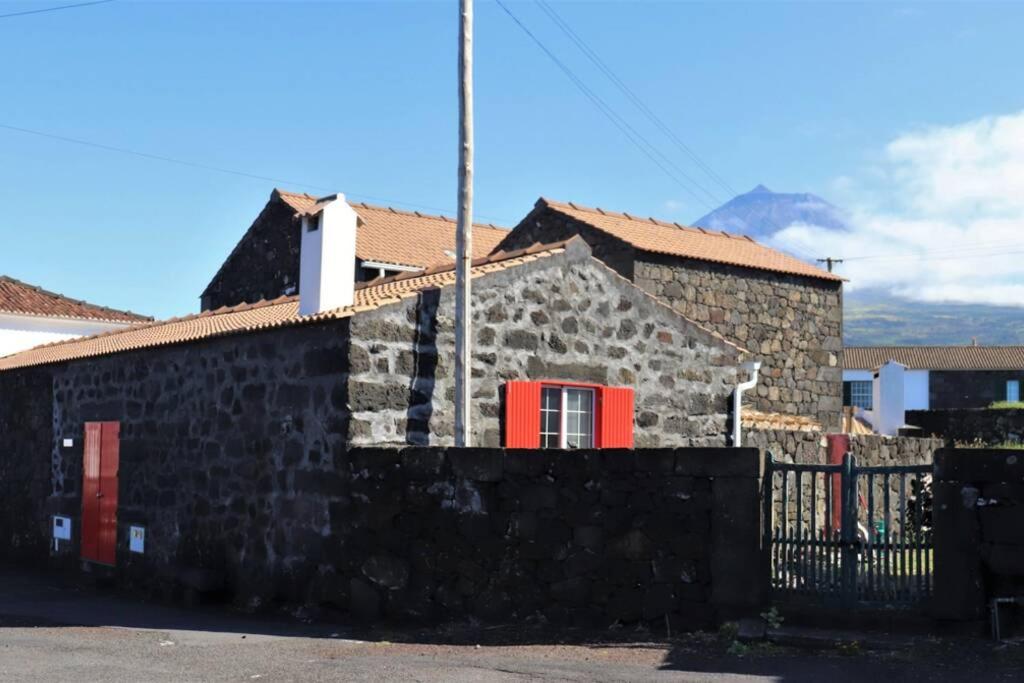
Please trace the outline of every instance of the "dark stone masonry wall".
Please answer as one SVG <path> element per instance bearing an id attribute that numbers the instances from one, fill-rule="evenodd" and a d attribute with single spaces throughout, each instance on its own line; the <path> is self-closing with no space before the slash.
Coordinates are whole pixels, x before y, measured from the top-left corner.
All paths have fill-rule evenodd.
<path id="1" fill-rule="evenodd" d="M 1019 450 L 943 449 L 936 454 L 933 489 L 934 497 L 933 509 L 935 536 L 935 594 L 942 597 L 934 602 L 935 614 L 941 618 L 973 620 L 988 618 L 988 601 L 995 597 L 1015 597 L 1024 594 L 1024 458 Z"/>
<path id="2" fill-rule="evenodd" d="M 474 288 L 473 444 L 495 448 L 503 444 L 503 382 L 516 379 L 568 381 L 635 388 L 635 446 L 725 446 L 728 429 L 729 397 L 737 381 L 738 350 L 690 323 L 582 252 L 541 259 L 476 281 Z M 362 314 L 353 318 L 352 378 L 349 384 L 353 443 L 360 445 L 401 444 L 453 445 L 454 368 L 449 350 L 454 348 L 453 291 L 427 292 L 408 303 Z"/>
<path id="3" fill-rule="evenodd" d="M 929 386 L 929 407 L 933 410 L 980 409 L 987 408 L 992 402 L 1006 401 L 1006 382 L 1012 380 L 1017 381 L 1024 385 L 1024 370 L 999 370 L 997 371 L 932 371 L 928 372 Z"/>
<path id="4" fill-rule="evenodd" d="M 828 430 L 839 429 L 842 409 L 842 283 L 787 275 L 644 252 L 551 209 L 541 207 L 533 211 L 505 239 L 498 249 L 522 248 L 537 242 L 551 242 L 581 235 L 591 247 L 595 256 L 643 289 L 672 306 L 683 315 L 744 348 L 764 363 L 757 388 L 746 398 L 759 410 L 814 417 Z"/>
<path id="5" fill-rule="evenodd" d="M 964 444 L 998 445 L 1007 442 L 1024 442 L 1024 409 L 949 409 L 947 410 L 928 410 L 906 411 L 906 422 L 920 428 L 922 433 Z"/>
<path id="6" fill-rule="evenodd" d="M 669 303 L 680 313 L 745 348 L 763 363 L 758 385 L 748 398 L 758 410 L 814 417 L 828 430 L 839 428 L 842 408 L 842 305 L 840 283 L 757 271 L 645 253 L 636 261 L 634 281 L 640 287 Z"/>
<path id="7" fill-rule="evenodd" d="M 9 560 L 34 561 L 46 555 L 48 544 L 49 521 L 45 511 L 45 503 L 49 490 L 50 461 L 48 456 L 52 445 L 52 388 L 50 375 L 45 372 L 28 370 L 20 373 L 0 373 L 0 468 L 0 557 Z"/>
<path id="8" fill-rule="evenodd" d="M 245 302 L 253 303 L 262 300 L 272 300 L 286 294 L 297 294 L 299 266 L 300 227 L 293 208 L 274 194 L 208 285 L 201 298 L 201 310 L 211 310 L 226 306 L 232 306 Z"/>
<path id="9" fill-rule="evenodd" d="M 607 627 L 615 622 L 670 621 L 673 628 L 704 627 L 725 615 L 756 609 L 763 597 L 763 568 L 760 548 L 759 455 L 754 449 L 543 452 L 485 449 L 449 450 L 420 448 L 335 450 L 314 466 L 274 452 L 237 461 L 228 453 L 183 454 L 150 445 L 158 442 L 144 429 L 123 429 L 117 575 L 123 582 L 157 590 L 185 573 L 203 570 L 222 578 L 229 594 L 239 605 L 258 606 L 280 601 L 333 607 L 363 618 L 435 620 L 471 616 L 492 622 L 541 616 L 553 623 Z M 125 541 L 130 523 L 146 526 L 146 555 L 129 554 Z M 78 452 L 62 455 L 71 470 L 81 466 Z M 77 557 L 77 543 L 61 552 Z"/>

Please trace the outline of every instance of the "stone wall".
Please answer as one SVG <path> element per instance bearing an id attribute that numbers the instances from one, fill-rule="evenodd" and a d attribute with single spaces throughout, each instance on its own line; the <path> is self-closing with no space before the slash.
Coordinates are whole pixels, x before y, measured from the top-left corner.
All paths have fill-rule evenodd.
<path id="1" fill-rule="evenodd" d="M 473 420 L 474 444 L 495 448 L 503 443 L 503 387 L 506 380 L 548 380 L 627 386 L 635 388 L 635 446 L 725 446 L 728 429 L 729 397 L 737 381 L 738 350 L 682 318 L 593 259 L 581 252 L 540 260 L 475 281 L 474 292 Z M 400 444 L 453 445 L 454 368 L 449 350 L 454 348 L 453 291 L 429 292 L 404 304 L 362 314 L 353 319 L 352 375 L 347 396 L 353 410 L 352 442 L 361 445 Z"/>
<path id="2" fill-rule="evenodd" d="M 758 384 L 748 397 L 757 410 L 816 418 L 827 430 L 839 428 L 842 408 L 842 298 L 839 283 L 643 253 L 636 262 L 634 280 L 637 285 L 669 303 L 683 315 L 715 331 L 748 350 L 763 363 Z"/>
<path id="3" fill-rule="evenodd" d="M 932 371 L 928 372 L 929 382 L 929 407 L 934 410 L 978 409 L 988 407 L 991 403 L 1006 400 L 1006 382 L 1012 380 L 1020 382 L 1024 386 L 1024 370 L 1000 370 L 998 371 Z"/>
<path id="4" fill-rule="evenodd" d="M 926 464 L 932 462 L 933 453 L 944 446 L 943 439 L 908 437 L 894 437 L 875 435 L 848 435 L 851 453 L 856 457 L 859 466 L 880 466 Z M 759 448 L 770 452 L 780 461 L 808 464 L 828 464 L 827 435 L 817 431 L 777 430 L 745 430 L 743 437 L 743 445 Z"/>
<path id="5" fill-rule="evenodd" d="M 987 601 L 994 597 L 1014 597 L 1024 594 L 1024 454 L 1015 450 L 943 449 L 936 454 L 934 479 L 935 595 L 934 605 L 938 616 L 953 619 L 979 619 L 987 617 Z"/>
<path id="6" fill-rule="evenodd" d="M 312 463 L 308 456 L 298 461 L 277 450 L 254 451 L 239 459 L 232 450 L 206 446 L 201 453 L 183 453 L 160 445 L 174 439 L 170 434 L 122 427 L 117 578 L 142 589 L 165 590 L 183 576 L 200 572 L 216 575 L 235 602 L 255 607 L 276 601 L 328 606 L 368 619 L 409 618 L 427 621 L 468 616 L 497 621 L 542 617 L 552 623 L 606 627 L 617 622 L 651 621 L 676 628 L 703 626 L 737 611 L 755 611 L 763 598 L 764 573 L 760 548 L 759 455 L 754 449 L 541 452 L 476 449 L 337 449 Z M 146 554 L 129 554 L 125 543 L 130 524 L 146 527 Z M 77 500 L 64 488 L 77 526 Z M 79 553 L 77 542 L 60 551 L 72 559 Z M 77 451 L 63 454 L 77 468 L 81 458 Z"/>
<path id="7" fill-rule="evenodd" d="M 50 520 L 45 511 L 45 503 L 49 490 L 50 461 L 48 457 L 52 442 L 52 387 L 49 373 L 28 370 L 17 374 L 0 373 L 0 445 L 0 504 L 0 557 L 10 560 L 37 561 L 47 554 Z"/>
<path id="8" fill-rule="evenodd" d="M 922 433 L 960 443 L 971 444 L 996 445 L 1008 442 L 1021 442 L 1024 438 L 1024 409 L 949 409 L 947 410 L 929 410 L 907 411 L 906 416 L 907 423 L 920 428 Z"/>
<path id="9" fill-rule="evenodd" d="M 298 285 L 300 233 L 300 225 L 293 208 L 278 197 L 276 191 L 208 285 L 201 298 L 201 309 L 205 311 L 246 302 L 252 303 L 262 300 L 271 300 L 286 294 L 296 294 Z"/>
<path id="10" fill-rule="evenodd" d="M 685 316 L 745 348 L 764 363 L 757 389 L 749 396 L 758 410 L 814 417 L 828 429 L 839 429 L 842 407 L 842 294 L 839 282 L 793 276 L 638 251 L 626 243 L 550 209 L 539 207 L 523 220 L 498 248 L 522 248 L 536 242 L 550 242 L 580 235 L 592 246 L 594 255 L 641 288 L 663 300 Z"/>

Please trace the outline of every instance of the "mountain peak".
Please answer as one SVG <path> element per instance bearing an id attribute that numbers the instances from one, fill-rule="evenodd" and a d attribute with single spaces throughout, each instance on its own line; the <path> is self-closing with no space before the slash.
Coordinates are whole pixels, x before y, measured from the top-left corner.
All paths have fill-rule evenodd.
<path id="1" fill-rule="evenodd" d="M 750 236 L 757 240 L 768 240 L 776 233 L 791 225 L 798 223 L 838 230 L 846 229 L 845 214 L 825 200 L 812 194 L 804 193 L 776 193 L 759 183 L 752 191 L 733 198 L 721 206 L 692 223 L 709 229 Z"/>

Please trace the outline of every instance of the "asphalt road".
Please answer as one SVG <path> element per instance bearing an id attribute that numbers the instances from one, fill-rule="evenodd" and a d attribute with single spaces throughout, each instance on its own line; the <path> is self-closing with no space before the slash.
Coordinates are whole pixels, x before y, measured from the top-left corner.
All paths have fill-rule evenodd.
<path id="1" fill-rule="evenodd" d="M 920 653 L 810 653 L 769 647 L 729 653 L 726 644 L 714 635 L 693 635 L 662 642 L 648 642 L 654 634 L 533 634 L 522 629 L 481 629 L 467 625 L 424 632 L 347 629 L 333 624 L 307 624 L 295 619 L 254 617 L 219 609 L 187 610 L 149 604 L 68 586 L 43 576 L 0 570 L 0 680 L 5 681 L 403 681 L 779 681 L 794 681 L 929 680 L 1018 680 L 1022 669 L 1015 652 L 974 641 L 970 656 L 935 641 Z"/>

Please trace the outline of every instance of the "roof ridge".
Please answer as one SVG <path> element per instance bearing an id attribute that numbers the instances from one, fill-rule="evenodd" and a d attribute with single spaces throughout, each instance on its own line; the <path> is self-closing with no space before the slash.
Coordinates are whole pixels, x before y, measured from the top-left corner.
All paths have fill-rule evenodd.
<path id="1" fill-rule="evenodd" d="M 494 264 L 528 255 L 556 250 L 565 247 L 572 238 L 566 240 L 550 243 L 542 243 L 536 242 L 528 247 L 511 251 L 502 251 L 494 252 L 486 256 L 471 260 L 471 268 Z M 420 277 L 424 277 L 454 270 L 456 266 L 454 259 L 453 261 L 440 263 L 419 271 L 402 272 L 388 277 L 357 283 L 355 287 L 357 291 Z"/>
<path id="2" fill-rule="evenodd" d="M 420 218 L 441 220 L 445 222 L 456 224 L 457 220 L 442 214 L 423 213 L 417 210 L 400 209 L 389 205 L 372 204 L 364 201 L 349 201 L 346 196 L 346 201 L 354 208 L 359 207 L 372 210 L 387 211 L 401 215 L 414 216 Z M 280 194 L 304 198 L 314 201 L 320 201 L 323 197 L 318 197 L 305 193 L 294 192 L 277 188 L 273 189 Z M 473 222 L 473 227 L 481 227 L 499 230 L 508 230 L 492 223 Z M 332 196 L 337 193 L 323 195 L 325 197 Z"/>
<path id="3" fill-rule="evenodd" d="M 579 211 L 594 213 L 606 216 L 619 217 L 639 223 L 649 223 L 660 226 L 694 232 L 698 232 L 713 236 L 737 240 L 746 240 L 758 244 L 756 240 L 747 235 L 730 234 L 724 231 L 710 230 L 702 227 L 684 225 L 677 222 L 671 222 L 653 217 L 648 217 L 596 207 L 591 207 L 573 202 L 564 202 L 541 196 L 534 205 L 543 203 L 553 208 L 566 207 Z"/>
<path id="4" fill-rule="evenodd" d="M 76 299 L 58 292 L 46 289 L 40 286 L 31 284 L 7 275 L 0 274 L 0 281 L 5 281 L 14 285 L 27 288 L 42 295 L 67 301 L 71 303 L 109 313 L 120 314 L 126 318 L 96 319 L 120 322 L 142 322 L 155 319 L 151 316 L 147 316 L 124 309 L 118 309 L 89 302 L 83 299 Z M 69 315 L 65 316 L 56 315 L 52 317 L 63 317 L 79 319 L 91 319 L 80 316 Z"/>

